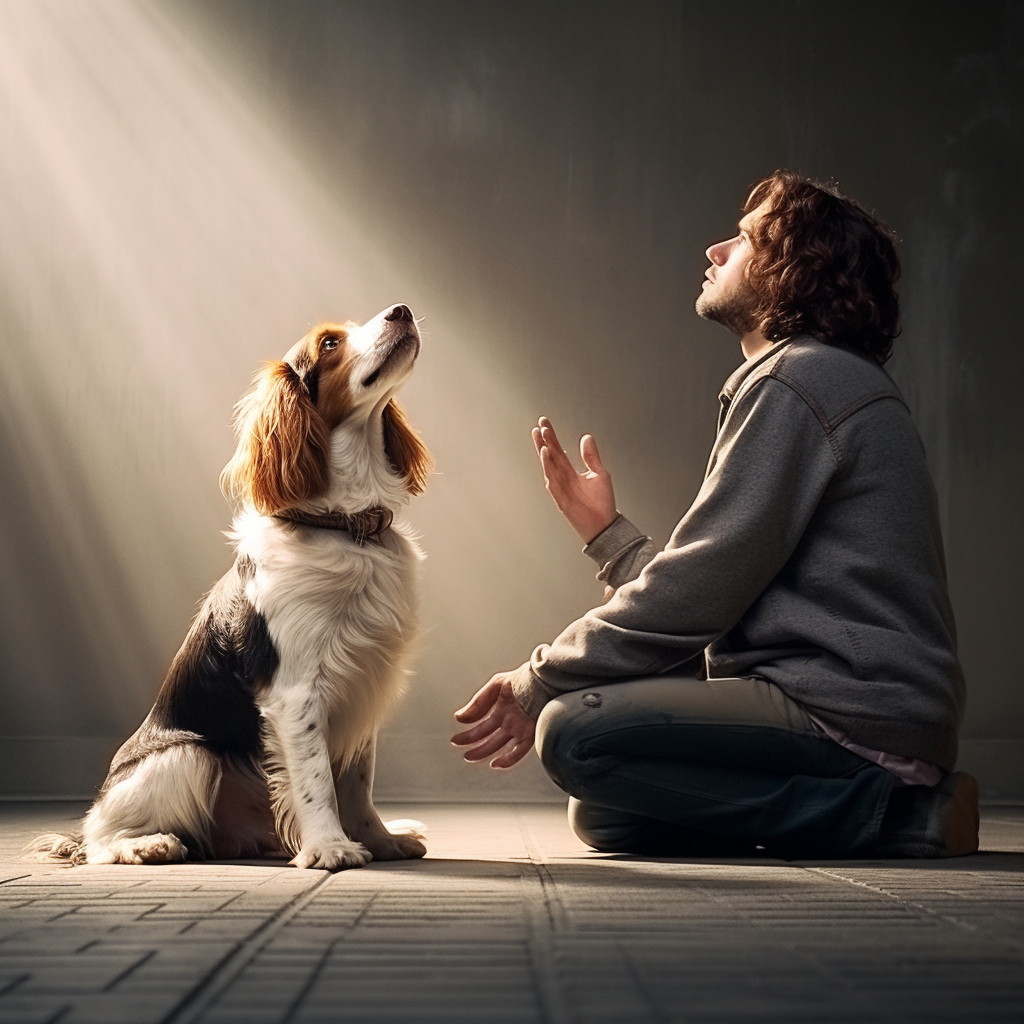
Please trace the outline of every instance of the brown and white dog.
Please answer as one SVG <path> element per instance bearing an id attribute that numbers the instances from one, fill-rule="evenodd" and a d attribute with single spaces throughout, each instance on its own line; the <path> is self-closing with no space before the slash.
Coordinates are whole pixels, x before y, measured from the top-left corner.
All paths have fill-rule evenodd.
<path id="1" fill-rule="evenodd" d="M 267 364 L 236 408 L 237 450 L 221 476 L 225 492 L 242 502 L 231 532 L 238 557 L 209 594 L 172 663 L 148 718 L 118 751 L 79 836 L 43 835 L 29 845 L 29 853 L 81 863 L 146 863 L 184 860 L 188 852 L 214 858 L 291 854 L 296 866 L 335 869 L 364 865 L 370 860 L 421 857 L 426 851 L 415 831 L 393 834 L 379 819 L 371 800 L 376 733 L 403 690 L 407 655 L 415 633 L 415 583 L 421 554 L 407 527 L 392 523 L 393 512 L 424 488 L 431 466 L 430 455 L 393 396 L 410 374 L 420 349 L 419 331 L 407 305 L 390 306 L 364 325 L 323 323 L 298 342 L 281 361 Z"/>

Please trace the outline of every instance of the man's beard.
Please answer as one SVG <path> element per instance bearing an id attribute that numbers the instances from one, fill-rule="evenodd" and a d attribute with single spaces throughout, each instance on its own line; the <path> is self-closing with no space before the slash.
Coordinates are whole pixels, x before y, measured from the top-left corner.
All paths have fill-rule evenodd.
<path id="1" fill-rule="evenodd" d="M 698 297 L 695 304 L 695 312 L 703 318 L 718 323 L 736 335 L 741 337 L 757 329 L 759 320 L 754 314 L 758 301 L 755 291 L 747 285 L 741 290 L 718 296 L 708 296 L 703 291 Z"/>

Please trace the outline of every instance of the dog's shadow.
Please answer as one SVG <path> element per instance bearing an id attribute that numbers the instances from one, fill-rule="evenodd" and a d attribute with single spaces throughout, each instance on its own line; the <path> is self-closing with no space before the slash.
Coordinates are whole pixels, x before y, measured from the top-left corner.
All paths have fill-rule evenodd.
<path id="1" fill-rule="evenodd" d="M 642 856 L 581 851 L 578 855 L 557 857 L 540 865 L 525 857 L 481 858 L 433 857 L 396 861 L 374 861 L 364 867 L 336 873 L 340 877 L 348 877 L 354 872 L 385 872 L 449 878 L 514 877 L 542 868 L 560 874 L 572 874 L 573 885 L 588 882 L 598 886 L 627 885 L 631 888 L 659 887 L 664 884 L 679 885 L 681 881 L 698 881 L 702 868 L 712 869 L 715 885 L 729 886 L 729 876 L 721 873 L 723 867 L 744 868 L 755 871 L 759 868 L 776 871 L 780 868 L 806 869 L 827 872 L 870 871 L 874 872 L 939 871 L 948 874 L 995 873 L 1024 876 L 1024 852 L 984 850 L 968 856 L 945 859 L 786 860 L 771 858 Z M 285 858 L 206 860 L 218 866 L 261 867 L 277 870 L 290 866 Z M 749 885 L 749 874 L 744 870 L 741 885 Z"/>

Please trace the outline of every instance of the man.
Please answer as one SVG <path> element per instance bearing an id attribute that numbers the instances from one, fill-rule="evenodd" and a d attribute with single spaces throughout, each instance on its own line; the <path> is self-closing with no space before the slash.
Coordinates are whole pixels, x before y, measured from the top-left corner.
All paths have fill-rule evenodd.
<path id="1" fill-rule="evenodd" d="M 897 387 L 882 368 L 898 330 L 898 260 L 888 230 L 863 208 L 829 188 L 781 170 L 754 185 L 736 235 L 707 249 L 710 264 L 695 311 L 738 334 L 745 361 L 722 390 L 719 429 L 703 487 L 662 552 L 616 510 L 611 481 L 590 435 L 580 441 L 586 472 L 575 473 L 546 418 L 533 432 L 548 490 L 600 566 L 609 600 L 576 621 L 517 670 L 494 676 L 455 717 L 471 727 L 452 738 L 471 762 L 491 757 L 494 768 L 510 768 L 537 741 L 544 768 L 570 796 L 570 820 L 579 837 L 599 850 L 701 855 L 766 853 L 785 857 L 956 856 L 977 850 L 977 783 L 954 770 L 964 695 L 933 488 L 918 436 Z"/>

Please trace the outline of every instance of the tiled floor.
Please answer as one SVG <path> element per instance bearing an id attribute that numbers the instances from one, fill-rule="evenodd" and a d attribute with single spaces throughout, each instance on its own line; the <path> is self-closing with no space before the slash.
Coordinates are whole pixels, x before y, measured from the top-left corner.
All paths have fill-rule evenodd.
<path id="1" fill-rule="evenodd" d="M 1024 809 L 989 808 L 984 815 L 983 854 L 946 862 L 788 862 L 645 859 L 593 854 L 577 842 L 554 806 L 428 805 L 387 808 L 391 816 L 415 816 L 429 823 L 430 854 L 426 861 L 372 865 L 336 875 L 257 863 L 62 868 L 18 861 L 17 850 L 32 835 L 73 821 L 79 805 L 0 804 L 0 1024 L 157 1024 L 326 1024 L 330 1022 L 452 1022 L 510 1024 L 797 1022 L 1024 1023 Z"/>

